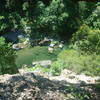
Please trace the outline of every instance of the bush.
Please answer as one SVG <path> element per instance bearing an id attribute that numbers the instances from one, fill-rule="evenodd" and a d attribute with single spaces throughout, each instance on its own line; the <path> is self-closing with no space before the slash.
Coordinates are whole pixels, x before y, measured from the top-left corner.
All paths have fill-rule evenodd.
<path id="1" fill-rule="evenodd" d="M 16 54 L 14 50 L 12 49 L 11 44 L 9 44 L 5 43 L 4 37 L 3 39 L 1 36 L 0 41 L 0 74 L 7 74 L 5 73 L 13 74 L 18 72 L 18 70 L 15 63 Z"/>
<path id="2" fill-rule="evenodd" d="M 84 51 L 88 53 L 94 53 L 92 52 L 96 53 L 100 53 L 100 30 L 96 29 L 96 30 L 91 29 L 86 25 L 82 25 L 79 29 L 74 35 L 73 33 L 73 37 L 72 40 L 73 44 L 76 44 L 81 51 Z"/>
<path id="3" fill-rule="evenodd" d="M 73 34 L 72 41 L 74 44 L 77 40 L 78 41 L 82 40 L 87 39 L 88 34 L 90 30 L 90 29 L 87 25 L 83 24 L 78 30 L 77 32 Z"/>
<path id="4" fill-rule="evenodd" d="M 65 62 L 65 68 L 66 68 L 75 72 L 80 73 L 84 73 L 90 75 L 100 75 L 100 56 L 98 55 L 93 54 L 91 55 L 83 55 L 79 53 L 79 52 L 75 50 L 69 50 L 71 49 L 67 50 L 63 50 L 58 56 L 58 59 L 63 60 L 61 61 Z"/>
<path id="5" fill-rule="evenodd" d="M 64 68 L 64 63 L 62 61 L 58 60 L 59 61 L 54 61 L 51 66 L 50 69 L 50 73 L 53 75 L 60 75 L 61 72 Z"/>

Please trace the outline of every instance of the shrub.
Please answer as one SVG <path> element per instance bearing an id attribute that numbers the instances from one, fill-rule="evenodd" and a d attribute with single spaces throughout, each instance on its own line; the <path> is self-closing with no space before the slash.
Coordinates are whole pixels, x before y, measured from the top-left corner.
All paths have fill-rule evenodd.
<path id="1" fill-rule="evenodd" d="M 61 72 L 64 68 L 64 63 L 62 61 L 58 60 L 59 61 L 54 61 L 51 66 L 50 69 L 50 73 L 53 75 L 60 75 Z"/>
<path id="2" fill-rule="evenodd" d="M 7 74 L 5 73 L 13 74 L 18 72 L 18 70 L 15 63 L 16 54 L 14 50 L 12 49 L 11 44 L 9 44 L 5 43 L 4 37 L 3 39 L 1 36 L 0 41 L 0 74 Z"/>
<path id="3" fill-rule="evenodd" d="M 72 40 L 73 44 L 76 44 L 81 51 L 84 51 L 88 53 L 94 53 L 92 52 L 96 53 L 100 53 L 100 30 L 96 29 L 96 30 L 91 29 L 86 25 L 82 25 L 79 29 L 74 35 L 73 33 L 73 37 Z"/>
<path id="4" fill-rule="evenodd" d="M 73 44 L 74 42 L 86 39 L 90 30 L 90 29 L 87 25 L 83 24 L 78 30 L 77 32 L 73 34 L 72 40 Z"/>
<path id="5" fill-rule="evenodd" d="M 59 59 L 65 62 L 65 68 L 66 68 L 75 72 L 80 73 L 84 73 L 90 75 L 100 75 L 100 56 L 98 55 L 93 54 L 91 55 L 83 55 L 78 52 L 79 51 L 73 50 L 64 50 L 58 55 L 58 59 Z"/>
<path id="6" fill-rule="evenodd" d="M 99 44 L 100 44 L 100 30 L 92 30 L 89 32 L 89 34 L 87 38 L 88 41 L 90 41 L 93 45 L 97 45 L 98 44 L 100 46 Z M 99 43 L 99 44 L 98 43 Z"/>

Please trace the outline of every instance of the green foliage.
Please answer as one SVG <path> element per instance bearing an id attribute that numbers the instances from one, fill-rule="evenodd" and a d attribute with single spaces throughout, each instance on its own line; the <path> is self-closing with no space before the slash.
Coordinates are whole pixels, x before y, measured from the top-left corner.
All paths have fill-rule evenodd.
<path id="1" fill-rule="evenodd" d="M 58 0 L 52 0 L 52 1 L 48 7 L 44 7 L 46 6 L 42 3 L 44 2 L 38 1 L 37 4 L 36 9 L 35 16 L 37 16 L 35 21 L 34 24 L 37 26 L 35 27 L 38 31 L 39 30 L 40 33 L 45 33 L 43 34 L 50 35 L 48 34 L 55 36 L 57 35 L 57 31 L 58 31 L 60 27 L 59 26 L 63 25 L 64 21 L 67 19 L 68 15 L 68 14 L 65 10 L 65 6 L 63 2 L 64 1 Z"/>
<path id="2" fill-rule="evenodd" d="M 96 5 L 96 8 L 95 9 L 90 16 L 86 19 L 85 23 L 89 25 L 91 27 L 96 29 L 100 29 L 100 3 L 99 1 Z"/>
<path id="3" fill-rule="evenodd" d="M 7 31 L 20 28 L 21 26 L 20 27 L 20 22 L 21 16 L 15 12 L 11 12 L 13 13 L 8 14 L 10 13 L 5 13 L 0 15 L 0 31 L 1 33 L 5 33 Z"/>
<path id="4" fill-rule="evenodd" d="M 72 37 L 72 41 L 75 46 L 76 46 L 79 51 L 83 53 L 83 51 L 90 54 L 91 53 L 95 53 L 99 54 L 100 52 L 100 5 L 99 1 L 98 3 L 93 2 L 93 3 L 83 1 L 77 2 L 79 3 L 74 3 L 70 0 L 50 0 L 50 2 L 49 2 L 45 0 L 19 0 L 21 1 L 13 0 L 4 0 L 0 1 L 0 34 L 4 33 L 8 31 L 16 29 L 21 30 L 27 34 L 27 35 L 32 37 L 35 38 L 41 38 L 45 36 L 48 36 L 52 38 L 61 38 L 61 37 L 67 41 Z M 17 52 L 18 57 L 16 61 L 16 62 L 18 66 L 22 66 L 23 64 L 27 64 L 31 65 L 32 61 L 43 60 L 47 59 L 56 60 L 57 55 L 59 52 L 59 50 L 55 51 L 54 52 L 53 54 L 49 54 L 47 48 L 48 47 L 37 47 L 33 48 L 28 48 Z M 83 61 L 84 63 L 83 59 L 88 61 L 88 59 L 92 59 L 92 55 L 88 55 L 87 58 L 85 56 L 80 59 L 77 59 L 81 57 L 76 51 L 69 50 L 71 51 L 66 51 L 70 53 L 71 54 L 65 53 L 72 57 L 68 60 L 68 67 L 71 59 L 78 66 L 84 66 Z M 62 63 L 59 60 L 53 64 L 54 68 L 54 72 L 55 74 L 57 70 L 57 74 L 60 73 L 61 69 L 60 67 Z M 90 65 L 93 66 L 97 66 L 97 62 L 93 61 L 95 65 Z M 79 65 L 77 61 L 79 60 L 81 63 L 82 61 L 81 65 Z M 72 59 L 73 58 L 72 54 L 76 58 Z M 81 26 L 79 29 L 77 27 Z M 50 68 L 53 70 L 53 67 Z M 71 61 L 72 65 L 75 65 L 72 63 Z M 25 39 L 21 40 L 24 41 L 24 40 Z M 65 59 L 67 59 L 66 56 Z M 74 61 L 75 60 L 73 59 L 78 60 Z M 27 56 L 26 58 L 24 57 Z"/>
<path id="5" fill-rule="evenodd" d="M 54 61 L 51 65 L 50 69 L 50 73 L 53 75 L 60 75 L 61 72 L 64 68 L 64 63 L 62 61 L 58 60 L 59 61 Z"/>
<path id="6" fill-rule="evenodd" d="M 98 53 L 99 55 L 100 49 L 100 30 L 96 29 L 97 30 L 94 30 L 90 28 L 86 25 L 82 25 L 79 29 L 75 34 L 73 34 L 72 42 L 77 45 L 79 49 L 88 53 Z"/>
<path id="7" fill-rule="evenodd" d="M 0 16 L 0 32 L 2 32 L 9 27 L 8 26 L 8 25 L 4 16 Z"/>
<path id="8" fill-rule="evenodd" d="M 30 19 L 25 18 L 21 18 L 20 23 L 21 30 L 25 32 L 27 36 L 31 36 L 30 35 L 32 32 L 31 28 L 33 27 L 32 23 L 28 20 Z"/>
<path id="9" fill-rule="evenodd" d="M 7 74 L 5 73 L 13 74 L 18 72 L 15 62 L 16 55 L 14 50 L 12 49 L 11 44 L 9 44 L 5 43 L 4 37 L 3 39 L 1 36 L 0 41 L 0 74 Z"/>
<path id="10" fill-rule="evenodd" d="M 24 2 L 22 6 L 23 10 L 27 10 L 29 7 L 29 6 L 28 2 Z"/>
<path id="11" fill-rule="evenodd" d="M 84 73 L 88 75 L 100 75 L 100 56 L 98 55 L 93 54 L 89 55 L 87 55 L 83 54 L 85 55 L 80 54 L 78 51 L 71 49 L 73 50 L 70 49 L 68 50 L 64 50 L 58 55 L 58 59 L 63 60 L 61 61 L 65 62 L 65 66 L 66 68 L 78 73 Z"/>
<path id="12" fill-rule="evenodd" d="M 8 15 L 9 16 L 8 19 L 11 31 L 13 29 L 17 29 L 21 27 L 20 23 L 21 17 L 17 12 L 13 12 Z"/>
<path id="13" fill-rule="evenodd" d="M 83 24 L 78 30 L 74 35 L 73 33 L 72 42 L 74 42 L 86 39 L 88 34 L 90 30 L 90 29 L 87 25 Z"/>
<path id="14" fill-rule="evenodd" d="M 95 6 L 96 3 L 90 3 L 79 1 L 81 2 L 75 3 L 74 3 L 70 0 L 52 0 L 49 2 L 50 1 L 40 0 L 19 0 L 21 1 L 13 0 L 6 0 L 3 2 L 2 0 L 0 5 L 1 9 L 0 10 L 1 11 L 0 16 L 3 17 L 1 16 L 5 17 L 1 20 L 0 21 L 0 32 L 5 31 L 5 30 L 8 31 L 14 29 L 22 30 L 23 31 L 27 34 L 28 34 L 32 37 L 35 38 L 43 36 L 49 36 L 55 38 L 53 37 L 60 39 L 58 38 L 67 39 L 64 41 L 68 41 L 71 37 L 74 32 L 76 32 L 76 31 L 80 25 L 84 23 L 84 20 L 86 20 L 87 24 L 91 25 L 89 24 L 94 21 L 99 24 L 99 14 L 98 11 L 99 3 Z M 97 14 L 91 15 L 90 15 L 92 11 L 96 13 Z M 94 25 L 97 27 L 100 26 L 100 25 L 98 24 Z M 94 15 L 97 16 L 96 21 L 95 21 L 95 19 Z M 93 11 L 93 9 L 96 9 L 96 11 Z M 94 20 L 91 20 L 91 16 L 92 18 Z M 89 19 L 88 17 L 89 15 Z"/>

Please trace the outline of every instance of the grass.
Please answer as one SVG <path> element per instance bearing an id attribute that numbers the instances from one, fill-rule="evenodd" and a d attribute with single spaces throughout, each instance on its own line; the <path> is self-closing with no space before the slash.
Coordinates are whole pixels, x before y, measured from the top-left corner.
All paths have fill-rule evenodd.
<path id="1" fill-rule="evenodd" d="M 84 74 L 93 76 L 96 75 L 96 76 L 100 75 L 100 55 L 97 55 L 93 54 L 89 55 L 83 54 L 85 55 L 80 54 L 77 50 L 69 49 L 65 49 L 67 50 L 63 50 L 58 56 L 58 60 L 60 60 L 64 62 L 65 62 L 65 68 L 66 68 L 75 72 L 80 73 L 84 73 Z"/>
<path id="2" fill-rule="evenodd" d="M 55 61 L 57 57 L 57 56 L 61 50 L 59 48 L 54 50 L 54 51 L 51 55 L 48 51 L 48 47 L 43 46 L 39 47 L 41 46 L 37 46 L 33 48 L 27 48 L 17 51 L 17 56 L 16 63 L 18 67 L 22 67 L 23 64 L 25 64 L 29 66 L 31 65 L 33 61 L 35 61 L 48 60 Z"/>
<path id="3" fill-rule="evenodd" d="M 45 70 L 50 72 L 54 75 L 59 75 L 64 68 L 65 70 L 65 68 L 73 71 L 77 73 L 83 73 L 87 75 L 94 76 L 94 75 L 96 76 L 100 75 L 100 55 L 93 55 L 95 54 L 87 55 L 85 54 L 83 55 L 79 52 L 77 50 L 71 49 L 66 49 L 61 51 L 59 48 L 54 50 L 54 52 L 52 54 L 48 52 L 48 47 L 42 46 L 43 47 L 37 46 L 33 48 L 29 48 L 23 49 L 17 52 L 17 56 L 18 56 L 16 60 L 16 63 L 19 68 L 21 68 L 23 64 L 25 64 L 29 66 L 31 66 L 32 62 L 35 61 L 49 60 L 53 61 L 53 62 L 50 67 L 49 69 L 43 69 L 45 72 Z"/>

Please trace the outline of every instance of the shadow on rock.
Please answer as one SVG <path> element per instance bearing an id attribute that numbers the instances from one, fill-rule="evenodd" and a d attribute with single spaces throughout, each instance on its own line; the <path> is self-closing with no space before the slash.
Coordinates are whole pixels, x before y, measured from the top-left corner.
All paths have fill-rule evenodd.
<path id="1" fill-rule="evenodd" d="M 44 76 L 35 75 L 32 73 L 25 73 L 27 74 L 19 75 L 14 75 L 6 80 L 5 82 L 0 82 L 0 100 L 80 100 L 83 96 L 83 99 L 81 100 L 98 100 L 100 99 L 97 95 L 98 93 L 99 95 L 100 91 L 96 94 L 96 91 L 94 94 L 95 89 L 95 85 L 79 84 L 72 84 L 68 83 L 65 81 L 50 80 L 47 78 L 42 77 Z"/>

